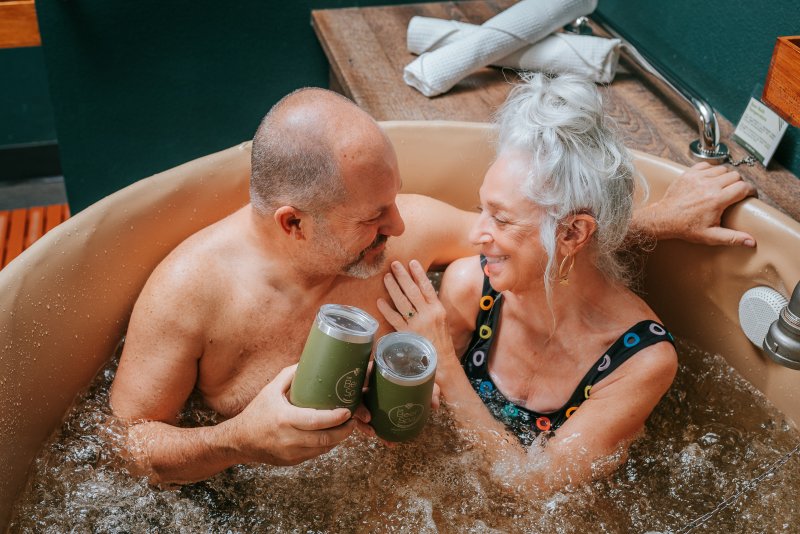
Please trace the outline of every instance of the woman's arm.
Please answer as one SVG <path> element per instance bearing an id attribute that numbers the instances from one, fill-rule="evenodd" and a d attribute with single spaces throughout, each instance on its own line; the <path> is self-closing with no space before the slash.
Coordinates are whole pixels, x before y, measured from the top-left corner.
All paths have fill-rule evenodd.
<path id="1" fill-rule="evenodd" d="M 643 350 L 633 358 L 624 363 L 610 375 L 592 388 L 589 397 L 555 433 L 540 452 L 541 456 L 538 460 L 532 457 L 530 464 L 536 472 L 524 482 L 534 482 L 537 488 L 551 491 L 600 477 L 611 473 L 626 460 L 629 444 L 640 434 L 648 417 L 671 385 L 677 370 L 677 354 L 670 343 L 659 343 Z"/>
<path id="2" fill-rule="evenodd" d="M 619 368 L 604 381 L 597 384 L 591 391 L 590 396 L 560 428 L 549 439 L 535 442 L 528 450 L 521 447 L 516 437 L 509 434 L 500 422 L 494 419 L 474 392 L 463 372 L 446 378 L 443 393 L 459 426 L 469 432 L 483 448 L 489 471 L 505 485 L 517 491 L 543 497 L 571 485 L 576 485 L 611 474 L 627 459 L 628 447 L 641 432 L 648 417 L 672 383 L 677 367 L 677 357 L 672 346 L 665 342 L 647 348 Z"/>

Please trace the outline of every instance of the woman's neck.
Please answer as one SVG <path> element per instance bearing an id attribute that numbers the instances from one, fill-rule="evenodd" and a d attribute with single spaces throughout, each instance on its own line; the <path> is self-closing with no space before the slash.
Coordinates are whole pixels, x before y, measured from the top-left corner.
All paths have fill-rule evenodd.
<path id="1" fill-rule="evenodd" d="M 609 317 L 608 308 L 609 297 L 615 293 L 627 292 L 623 286 L 607 279 L 588 259 L 578 258 L 564 285 L 557 281 L 552 284 L 549 305 L 543 280 L 537 280 L 528 288 L 503 291 L 505 305 L 514 316 L 520 317 L 529 334 L 541 339 L 550 339 L 559 330 L 573 331 L 573 327 L 578 328 L 603 329 L 613 317 Z"/>

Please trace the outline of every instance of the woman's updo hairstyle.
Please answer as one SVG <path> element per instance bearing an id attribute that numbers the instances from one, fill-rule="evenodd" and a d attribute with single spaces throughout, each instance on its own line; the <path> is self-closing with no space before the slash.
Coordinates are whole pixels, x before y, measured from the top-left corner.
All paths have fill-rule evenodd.
<path id="1" fill-rule="evenodd" d="M 623 244 L 632 215 L 635 180 L 639 180 L 646 195 L 646 182 L 634 171 L 631 155 L 612 130 L 611 120 L 604 115 L 601 95 L 594 84 L 575 75 L 546 76 L 540 73 L 523 76 L 524 82 L 514 87 L 495 119 L 499 127 L 498 156 L 507 151 L 520 152 L 530 156 L 529 172 L 522 186 L 522 193 L 544 209 L 540 230 L 541 241 L 548 256 L 545 281 L 548 297 L 558 269 L 556 262 L 556 240 L 560 224 L 569 216 L 580 212 L 587 213 L 595 218 L 598 226 L 593 238 L 597 253 L 597 266 L 608 278 L 625 283 L 629 280 L 627 270 L 616 254 Z"/>

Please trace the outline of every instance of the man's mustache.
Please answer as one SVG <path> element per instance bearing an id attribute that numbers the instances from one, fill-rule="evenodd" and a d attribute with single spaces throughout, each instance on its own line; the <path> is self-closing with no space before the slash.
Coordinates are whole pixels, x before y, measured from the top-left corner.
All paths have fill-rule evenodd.
<path id="1" fill-rule="evenodd" d="M 380 246 L 385 243 L 388 239 L 388 235 L 379 234 L 375 239 L 365 250 L 365 252 L 376 248 Z"/>

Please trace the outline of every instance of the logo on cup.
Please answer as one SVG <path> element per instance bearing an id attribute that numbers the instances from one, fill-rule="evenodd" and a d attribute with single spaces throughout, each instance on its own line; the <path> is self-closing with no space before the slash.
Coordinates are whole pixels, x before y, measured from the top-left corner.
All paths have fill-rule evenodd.
<path id="1" fill-rule="evenodd" d="M 362 384 L 358 379 L 361 369 L 357 368 L 346 373 L 339 378 L 336 384 L 336 393 L 337 397 L 342 403 L 351 404 L 355 402 L 357 395 Z"/>
<path id="2" fill-rule="evenodd" d="M 407 404 L 394 407 L 388 413 L 389 420 L 396 428 L 405 429 L 414 426 L 421 418 L 424 412 L 424 407 L 419 404 L 407 403 Z"/>

